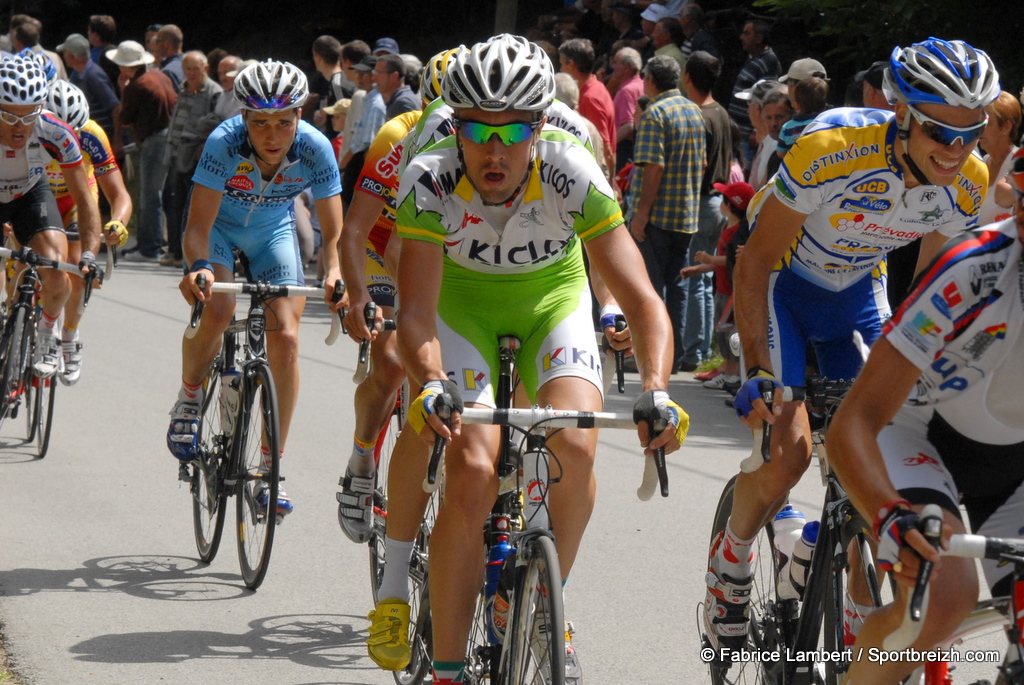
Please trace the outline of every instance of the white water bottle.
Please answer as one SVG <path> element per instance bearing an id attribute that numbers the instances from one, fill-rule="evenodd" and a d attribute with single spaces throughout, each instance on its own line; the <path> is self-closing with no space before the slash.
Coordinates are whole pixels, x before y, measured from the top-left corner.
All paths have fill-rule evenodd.
<path id="1" fill-rule="evenodd" d="M 803 513 L 794 509 L 791 505 L 786 505 L 776 516 L 773 522 L 774 540 L 777 551 L 778 566 L 778 598 L 783 599 L 799 599 L 799 594 L 790 581 L 790 569 L 794 548 L 799 540 L 805 524 L 805 519 Z"/>
<path id="2" fill-rule="evenodd" d="M 530 450 L 523 455 L 523 487 L 524 491 L 523 514 L 526 528 L 539 527 L 547 528 L 549 524 L 548 514 L 546 506 L 547 493 L 549 478 L 547 455 L 542 452 Z"/>
<path id="3" fill-rule="evenodd" d="M 789 579 L 798 596 L 802 597 L 804 592 L 811 562 L 811 558 L 818 534 L 820 525 L 819 521 L 812 521 L 805 524 L 800 538 L 796 543 L 793 550 L 793 555 L 789 570 Z"/>
<path id="4" fill-rule="evenodd" d="M 222 433 L 229 436 L 233 434 L 234 420 L 238 412 L 241 380 L 241 371 L 235 367 L 230 367 L 222 370 L 220 378 L 220 393 L 219 397 L 221 428 Z"/>

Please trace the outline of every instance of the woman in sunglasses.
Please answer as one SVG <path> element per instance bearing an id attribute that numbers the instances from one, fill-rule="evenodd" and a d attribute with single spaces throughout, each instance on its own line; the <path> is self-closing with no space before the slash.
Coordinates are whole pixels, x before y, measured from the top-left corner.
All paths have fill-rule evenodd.
<path id="1" fill-rule="evenodd" d="M 915 289 L 885 327 L 859 377 L 834 418 L 828 434 L 830 460 L 852 500 L 879 540 L 877 559 L 885 569 L 892 568 L 900 584 L 896 602 L 868 616 L 856 641 L 857 649 L 882 648 L 882 639 L 901 623 L 922 556 L 935 563 L 928 611 L 914 648 L 925 651 L 944 641 L 977 604 L 979 583 L 974 560 L 939 556 L 916 529 L 918 514 L 926 503 L 943 508 L 945 534 L 967 532 L 957 505 L 964 504 L 972 532 L 990 536 L 1019 538 L 1024 500 L 1024 406 L 1019 399 L 1024 370 L 1020 351 L 1024 330 L 1022 248 L 1024 237 L 1024 155 L 1018 150 L 1009 176 L 1017 194 L 1011 218 L 966 233 L 948 242 L 919 278 Z M 911 662 L 880 664 L 864 659 L 851 665 L 850 682 L 897 683 L 919 665 Z M 1012 566 L 983 560 L 982 570 L 992 597 L 1009 596 Z M 922 335 L 923 322 L 936 332 Z"/>
<path id="2" fill-rule="evenodd" d="M 771 461 L 753 473 L 740 475 L 724 543 L 712 552 L 706 610 L 709 633 L 725 640 L 742 640 L 746 632 L 753 542 L 758 531 L 774 516 L 810 462 L 811 444 L 807 413 L 802 401 L 784 402 L 777 387 L 773 414 L 759 397 L 758 382 L 768 379 L 777 385 L 804 386 L 807 343 L 814 345 L 821 373 L 831 378 L 855 378 L 863 362 L 854 333 L 868 346 L 878 338 L 890 311 L 886 297 L 885 255 L 899 246 L 922 238 L 918 269 L 929 262 L 945 240 L 975 225 L 987 186 L 987 171 L 979 158 L 971 155 L 988 120 L 984 108 L 1000 94 L 998 76 L 989 56 L 965 43 L 932 38 L 905 48 L 894 48 L 884 79 L 884 91 L 895 104 L 895 112 L 867 109 L 834 109 L 817 116 L 787 154 L 778 172 L 758 193 L 748 209 L 751 236 L 735 270 L 735 317 L 742 341 L 748 379 L 735 397 L 734 406 L 746 425 L 759 431 L 763 420 L 774 423 Z M 921 343 L 935 331 L 922 326 Z M 867 603 L 865 594 L 854 600 Z"/>
<path id="3" fill-rule="evenodd" d="M 204 377 L 221 345 L 222 335 L 234 313 L 234 295 L 210 295 L 213 281 L 234 281 L 234 249 L 244 252 L 252 279 L 282 285 L 304 285 L 304 274 L 295 230 L 294 199 L 307 188 L 311 187 L 323 234 L 326 283 L 333 283 L 341 277 L 337 248 L 342 226 L 340 175 L 332 147 L 324 135 L 299 118 L 299 109 L 308 95 L 307 77 L 290 63 L 267 60 L 246 66 L 235 78 L 232 94 L 243 113 L 221 123 L 208 138 L 196 170 L 182 239 L 186 270 L 179 287 L 187 302 L 207 302 L 196 337 L 183 339 L 182 385 L 172 412 L 167 437 L 168 448 L 176 458 L 186 461 L 194 458 Z M 298 327 L 305 303 L 304 297 L 279 298 L 272 303 L 274 324 L 267 329 L 268 358 L 277 391 L 283 451 L 298 393 Z M 288 496 L 278 490 L 278 515 L 291 513 L 293 506 Z M 206 275 L 205 291 L 195 283 L 200 272 Z M 331 308 L 345 305 L 346 299 Z"/>
<path id="4" fill-rule="evenodd" d="M 521 342 L 516 367 L 531 403 L 598 412 L 603 407 L 600 349 L 596 342 L 583 248 L 612 293 L 597 291 L 603 305 L 619 301 L 631 326 L 647 399 L 675 419 L 659 437 L 650 436 L 644 420 L 639 431 L 641 445 L 677 450 L 688 425 L 688 417 L 665 393 L 671 368 L 671 333 L 665 308 L 645 277 L 642 258 L 626 229 L 613 192 L 592 155 L 571 133 L 545 126 L 545 112 L 554 97 L 554 71 L 549 57 L 536 45 L 518 36 L 500 35 L 457 54 L 442 80 L 441 95 L 454 112 L 455 133 L 413 157 L 400 180 L 396 228 L 403 239 L 398 278 L 403 303 L 398 315 L 398 348 L 412 385 L 420 388 L 399 444 L 421 439 L 432 443 L 435 432 L 452 440 L 446 455 L 446 493 L 431 540 L 430 590 L 434 635 L 435 681 L 462 683 L 460 674 L 481 571 L 477 555 L 481 525 L 496 498 L 498 483 L 495 468 L 501 432 L 496 426 L 461 425 L 455 411 L 451 430 L 438 420 L 433 405 L 442 394 L 463 398 L 467 406 L 495 406 L 493 379 L 498 378 L 498 336 L 515 335 Z M 593 507 L 596 487 L 592 471 L 597 431 L 564 430 L 548 442 L 562 464 L 561 480 L 550 488 L 550 510 L 563 577 L 569 573 Z M 378 663 L 391 661 L 398 669 L 408 661 L 408 602 L 381 589 L 370 632 L 370 651 Z M 566 682 L 579 683 L 579 662 L 567 641 Z M 410 480 L 422 481 L 425 463 L 412 461 L 405 472 Z M 394 497 L 391 501 L 410 510 L 423 504 Z M 388 554 L 398 550 L 389 539 Z"/>
<path id="5" fill-rule="evenodd" d="M 101 240 L 100 216 L 97 201 L 90 189 L 78 139 L 69 126 L 43 109 L 47 93 L 46 77 L 38 64 L 32 59 L 19 55 L 0 60 L 0 224 L 11 223 L 17 242 L 48 258 L 67 261 L 68 243 L 55 197 L 50 189 L 45 170 L 52 158 L 56 160 L 70 195 L 78 209 L 80 239 L 82 248 L 80 266 L 92 269 Z M 42 377 L 51 377 L 61 364 L 61 346 L 56 326 L 64 306 L 71 294 L 71 286 L 66 273 L 51 269 L 40 269 L 43 307 L 33 361 L 35 372 Z"/>

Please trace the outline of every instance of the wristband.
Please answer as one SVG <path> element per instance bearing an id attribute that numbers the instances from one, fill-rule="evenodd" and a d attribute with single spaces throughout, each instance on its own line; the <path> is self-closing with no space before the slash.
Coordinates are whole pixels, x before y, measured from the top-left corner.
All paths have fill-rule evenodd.
<path id="1" fill-rule="evenodd" d="M 774 374 L 760 366 L 754 366 L 747 371 L 746 378 L 748 380 L 758 377 L 771 378 L 769 379 L 775 380 Z"/>
<path id="2" fill-rule="evenodd" d="M 623 315 L 621 308 L 616 305 L 607 305 L 601 308 L 601 312 L 600 320 L 602 328 L 615 327 L 615 317 L 618 316 Z"/>
<path id="3" fill-rule="evenodd" d="M 877 541 L 882 530 L 887 527 L 889 520 L 894 512 L 902 510 L 908 513 L 912 513 L 911 504 L 905 499 L 898 499 L 890 502 L 880 508 L 876 516 L 872 525 L 872 533 Z"/>
<path id="4" fill-rule="evenodd" d="M 195 273 L 200 270 L 207 270 L 213 273 L 213 268 L 210 262 L 204 259 L 197 259 L 191 264 L 190 268 L 189 273 Z"/>
<path id="5" fill-rule="evenodd" d="M 91 251 L 86 250 L 81 253 L 80 259 L 80 263 L 88 262 L 95 263 L 95 254 Z"/>

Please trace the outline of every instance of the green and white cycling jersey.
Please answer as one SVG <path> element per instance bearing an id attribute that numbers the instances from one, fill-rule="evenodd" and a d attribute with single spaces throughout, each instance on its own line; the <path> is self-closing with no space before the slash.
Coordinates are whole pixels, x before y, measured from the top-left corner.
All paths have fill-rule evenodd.
<path id="1" fill-rule="evenodd" d="M 493 406 L 492 381 L 498 374 L 497 342 L 500 335 L 514 335 L 523 343 L 517 353 L 517 371 L 532 402 L 539 387 L 553 378 L 568 376 L 584 378 L 601 390 L 601 354 L 595 338 L 588 284 L 580 245 L 620 226 L 624 221 L 612 191 L 592 155 L 571 134 L 545 126 L 538 141 L 534 165 L 522 193 L 505 207 L 485 207 L 469 180 L 463 176 L 453 135 L 413 157 L 400 182 L 396 227 L 402 239 L 431 242 L 443 248 L 445 257 L 438 311 L 437 331 L 446 372 L 459 386 L 465 400 Z"/>

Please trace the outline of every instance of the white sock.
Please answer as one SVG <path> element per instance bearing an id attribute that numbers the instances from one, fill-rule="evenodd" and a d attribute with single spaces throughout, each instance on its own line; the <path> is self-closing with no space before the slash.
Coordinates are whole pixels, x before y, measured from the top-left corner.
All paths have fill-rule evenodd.
<path id="1" fill-rule="evenodd" d="M 39 320 L 39 324 L 44 334 L 55 335 L 55 329 L 61 315 L 51 318 L 44 310 Z"/>
<path id="2" fill-rule="evenodd" d="M 77 328 L 73 331 L 69 331 L 66 327 L 62 327 L 61 338 L 62 342 L 73 342 L 79 340 L 79 332 Z"/>
<path id="3" fill-rule="evenodd" d="M 354 475 L 362 477 L 369 477 L 373 475 L 375 471 L 374 455 L 375 441 L 370 443 L 363 443 L 356 437 L 353 442 L 353 448 L 347 467 Z"/>
<path id="4" fill-rule="evenodd" d="M 749 577 L 754 554 L 752 547 L 756 537 L 744 540 L 735 534 L 732 529 L 730 520 L 726 527 L 724 536 L 717 555 L 719 562 L 718 571 L 737 580 Z"/>
<path id="5" fill-rule="evenodd" d="M 408 602 L 410 597 L 409 572 L 415 541 L 406 542 L 396 540 L 385 536 L 385 555 L 386 561 L 381 584 L 377 594 L 380 599 L 396 598 Z"/>

